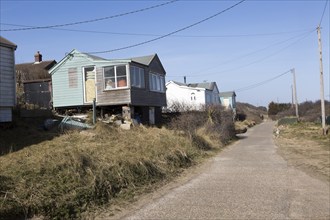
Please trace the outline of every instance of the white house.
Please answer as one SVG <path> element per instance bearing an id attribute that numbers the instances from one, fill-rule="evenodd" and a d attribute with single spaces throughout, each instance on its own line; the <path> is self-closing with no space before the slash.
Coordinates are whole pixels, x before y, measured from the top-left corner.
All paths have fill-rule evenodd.
<path id="1" fill-rule="evenodd" d="M 15 66 L 15 51 L 17 47 L 15 44 L 4 38 L 0 36 L 0 122 L 12 122 L 12 109 L 16 103 L 16 87 Z"/>
<path id="2" fill-rule="evenodd" d="M 173 81 L 166 82 L 167 109 L 171 111 L 199 110 L 202 110 L 205 106 L 210 105 L 220 105 L 219 91 L 217 86 L 215 82 L 208 82 L 187 84 Z"/>

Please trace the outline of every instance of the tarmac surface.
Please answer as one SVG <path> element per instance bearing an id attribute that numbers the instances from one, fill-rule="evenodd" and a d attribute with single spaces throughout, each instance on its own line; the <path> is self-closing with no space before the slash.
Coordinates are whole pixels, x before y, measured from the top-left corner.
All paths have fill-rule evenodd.
<path id="1" fill-rule="evenodd" d="M 246 134 L 240 136 L 241 140 L 229 147 L 213 158 L 209 165 L 200 173 L 182 185 L 172 189 L 159 198 L 152 200 L 133 212 L 127 214 L 123 219 L 229 219 L 326 219 L 330 219 L 330 187 L 329 183 L 314 178 L 301 171 L 289 166 L 283 158 L 276 153 L 276 147 L 273 141 L 273 132 L 274 122 L 265 122 L 248 130 Z"/>

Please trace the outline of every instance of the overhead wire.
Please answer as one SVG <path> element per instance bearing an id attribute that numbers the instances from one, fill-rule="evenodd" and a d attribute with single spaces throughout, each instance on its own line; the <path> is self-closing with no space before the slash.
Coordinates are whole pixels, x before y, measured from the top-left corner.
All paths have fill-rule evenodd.
<path id="1" fill-rule="evenodd" d="M 208 75 L 206 76 L 221 74 L 219 73 L 224 73 L 239 69 L 258 63 L 267 59 L 271 57 L 276 55 L 286 49 L 294 45 L 307 37 L 313 33 L 315 29 L 312 30 L 306 33 L 301 37 L 295 41 L 288 45 L 274 52 L 267 56 L 265 56 L 262 58 L 254 61 L 247 64 L 242 65 L 237 67 L 225 70 L 218 72 L 211 73 L 207 73 L 192 75 L 188 75 L 188 74 L 180 76 L 170 76 L 173 77 L 181 77 L 185 76 L 192 77 L 198 77 Z M 237 59 L 236 60 L 237 62 Z"/>
<path id="2" fill-rule="evenodd" d="M 235 90 L 235 92 L 240 92 L 248 90 L 253 89 L 260 86 L 270 82 L 287 74 L 292 71 L 290 70 L 287 71 L 269 79 L 262 81 L 258 83 L 253 84 L 248 86 L 243 87 Z"/>
<path id="3" fill-rule="evenodd" d="M 229 7 L 214 14 L 199 21 L 184 27 L 169 33 L 152 39 L 138 43 L 127 46 L 122 47 L 108 50 L 100 51 L 88 52 L 86 53 L 92 54 L 109 53 L 122 50 L 128 49 L 139 46 L 143 45 L 162 39 L 175 34 L 183 31 L 198 25 L 211 19 L 222 14 L 227 11 L 228 11 L 237 6 L 241 4 L 247 0 L 242 0 L 237 3 L 236 3 Z"/>
<path id="4" fill-rule="evenodd" d="M 188 38 L 222 38 L 243 37 L 251 37 L 266 36 L 283 35 L 292 33 L 303 32 L 310 29 L 303 29 L 299 30 L 289 31 L 275 32 L 263 33 L 241 34 L 235 34 L 213 35 L 176 35 L 174 34 L 169 37 Z M 141 33 L 137 33 L 115 32 L 104 31 L 90 30 L 74 29 L 62 28 L 49 28 L 49 29 L 62 31 L 75 32 L 89 33 L 96 34 L 107 34 L 111 35 L 132 36 L 150 36 L 154 37 L 163 36 L 163 34 Z M 36 26 L 32 26 L 16 24 L 6 23 L 1 23 L 0 21 L 0 25 L 14 26 L 19 27 L 38 27 Z"/>
<path id="5" fill-rule="evenodd" d="M 180 0 L 172 0 L 167 2 L 151 6 L 144 8 L 131 11 L 118 14 L 104 17 L 87 20 L 74 22 L 62 24 L 49 25 L 45 26 L 31 26 L 19 28 L 6 29 L 0 30 L 1 31 L 7 31 L 5 32 L 14 31 L 21 31 L 39 29 L 48 29 L 61 27 L 70 26 L 88 23 L 96 22 L 104 20 L 111 19 L 124 16 L 133 14 L 146 11 L 152 9 L 164 6 L 178 1 Z"/>
<path id="6" fill-rule="evenodd" d="M 302 36 L 303 35 L 312 33 L 315 29 L 314 27 L 313 29 L 309 29 L 302 34 L 297 35 L 281 41 L 277 42 L 257 50 L 247 53 L 232 59 L 227 60 L 216 65 L 212 67 L 208 68 L 199 70 L 201 71 L 196 71 L 195 73 L 191 74 L 189 74 L 190 77 L 206 75 L 205 74 L 205 71 L 213 69 L 218 67 L 222 65 L 230 63 L 235 62 L 240 59 L 247 57 L 254 54 L 258 53 L 274 46 L 282 44 L 291 40 Z M 201 75 L 197 73 L 201 73 L 202 71 L 204 74 Z M 180 77 L 184 76 L 183 74 L 182 76 L 178 76 Z"/>
<path id="7" fill-rule="evenodd" d="M 321 22 L 322 23 L 325 12 L 325 11 L 327 7 L 328 0 L 326 0 L 325 6 L 324 7 L 323 12 L 321 16 L 320 23 L 319 21 L 319 26 L 321 26 Z"/>

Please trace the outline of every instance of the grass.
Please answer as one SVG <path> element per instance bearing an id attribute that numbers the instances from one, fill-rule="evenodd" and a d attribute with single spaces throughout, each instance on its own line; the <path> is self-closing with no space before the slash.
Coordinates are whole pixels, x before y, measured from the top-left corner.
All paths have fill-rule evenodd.
<path id="1" fill-rule="evenodd" d="M 306 122 L 302 122 L 289 125 L 279 126 L 280 133 L 277 139 L 276 137 L 276 142 L 279 147 L 279 151 L 284 158 L 292 165 L 302 169 L 311 175 L 318 177 L 329 182 L 330 180 L 330 135 L 322 135 L 321 125 L 316 123 Z"/>
<path id="2" fill-rule="evenodd" d="M 74 131 L 59 135 L 51 135 L 52 131 L 47 132 L 39 130 L 37 125 L 25 124 L 22 120 L 20 126 L 13 130 L 23 135 L 24 131 L 21 126 L 25 127 L 34 140 L 29 140 L 30 145 L 23 146 L 17 151 L 0 156 L 0 216 L 7 218 L 30 217 L 35 215 L 55 219 L 82 218 L 86 212 L 101 206 L 134 200 L 137 195 L 151 190 L 176 176 L 188 167 L 192 166 L 207 157 L 219 151 L 223 146 L 219 129 L 225 129 L 217 124 L 204 123 L 196 125 L 195 129 L 191 129 L 188 133 L 179 129 L 136 127 L 128 132 L 100 123 L 92 130 L 78 132 Z M 2 144 L 15 142 L 14 135 L 6 137 Z M 226 133 L 226 142 L 231 138 Z M 233 126 L 226 122 L 226 126 Z M 11 131 L 5 131 L 9 135 Z"/>

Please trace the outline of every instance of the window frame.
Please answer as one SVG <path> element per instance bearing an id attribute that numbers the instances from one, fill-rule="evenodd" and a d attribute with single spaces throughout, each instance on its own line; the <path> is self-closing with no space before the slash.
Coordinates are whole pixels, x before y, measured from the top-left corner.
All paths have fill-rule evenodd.
<path id="1" fill-rule="evenodd" d="M 155 72 L 150 71 L 149 74 L 149 90 L 153 92 L 165 93 L 166 92 L 165 87 L 165 76 Z"/>
<path id="2" fill-rule="evenodd" d="M 106 91 L 116 90 L 125 89 L 129 88 L 129 80 L 128 73 L 129 73 L 127 64 L 124 64 L 120 65 L 116 65 L 106 66 L 102 67 L 103 75 L 103 89 Z M 107 68 L 113 68 L 113 76 L 110 76 L 106 77 L 105 74 Z M 117 75 L 119 74 L 117 68 L 119 68 L 120 67 L 125 67 L 125 75 Z M 125 86 L 119 86 L 120 78 L 124 78 L 125 76 L 126 84 Z M 109 80 L 114 79 L 114 82 L 111 82 L 112 85 L 108 87 L 107 85 L 109 81 Z"/>
<path id="3" fill-rule="evenodd" d="M 131 87 L 144 89 L 146 88 L 145 77 L 145 69 L 137 66 L 131 65 L 130 66 L 130 83 Z"/>

